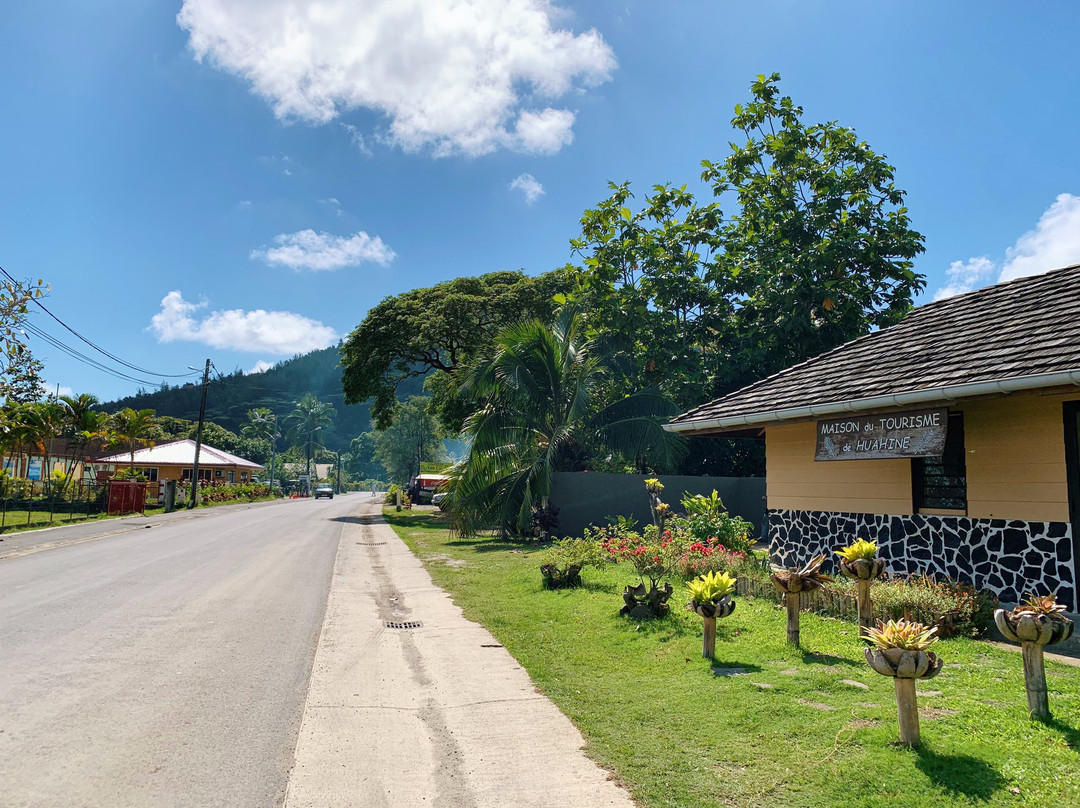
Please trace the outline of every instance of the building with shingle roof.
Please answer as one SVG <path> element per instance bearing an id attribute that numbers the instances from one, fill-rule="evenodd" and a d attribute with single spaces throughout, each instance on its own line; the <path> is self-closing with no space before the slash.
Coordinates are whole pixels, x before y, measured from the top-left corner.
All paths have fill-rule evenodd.
<path id="1" fill-rule="evenodd" d="M 687 435 L 736 435 L 765 437 L 770 549 L 778 563 L 792 564 L 832 552 L 857 537 L 876 541 L 892 572 L 945 575 L 994 591 L 1002 600 L 1016 602 L 1027 592 L 1057 592 L 1060 599 L 1077 609 L 1076 559 L 1080 557 L 1080 460 L 1077 447 L 1080 418 L 1080 264 L 919 306 L 897 325 L 869 334 L 676 417 L 666 428 Z"/>

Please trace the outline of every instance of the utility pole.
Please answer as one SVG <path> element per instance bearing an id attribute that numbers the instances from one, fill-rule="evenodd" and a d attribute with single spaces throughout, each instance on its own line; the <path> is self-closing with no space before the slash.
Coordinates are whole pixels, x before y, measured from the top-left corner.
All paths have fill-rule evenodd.
<path id="1" fill-rule="evenodd" d="M 341 494 L 341 479 L 340 456 L 340 452 L 336 452 L 337 458 L 337 489 L 336 493 Z"/>
<path id="2" fill-rule="evenodd" d="M 199 460 L 204 422 L 209 374 L 211 363 L 209 357 L 206 361 L 203 377 L 201 400 L 193 465 L 192 493 L 188 505 L 189 509 L 195 507 L 199 485 Z"/>

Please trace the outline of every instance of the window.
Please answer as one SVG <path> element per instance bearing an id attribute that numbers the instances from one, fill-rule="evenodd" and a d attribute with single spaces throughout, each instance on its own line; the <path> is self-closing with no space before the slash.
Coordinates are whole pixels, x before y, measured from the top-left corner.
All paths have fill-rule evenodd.
<path id="1" fill-rule="evenodd" d="M 247 478 L 247 472 L 245 471 L 241 471 L 240 474 L 241 480 L 242 482 L 246 482 Z"/>
<path id="2" fill-rule="evenodd" d="M 214 476 L 219 478 L 223 476 L 223 470 L 219 469 L 218 469 L 214 471 Z"/>
<path id="3" fill-rule="evenodd" d="M 153 482 L 158 482 L 158 468 L 150 468 L 136 467 L 135 472 L 142 475 L 146 481 Z"/>
<path id="4" fill-rule="evenodd" d="M 235 482 L 235 471 L 229 469 L 228 474 L 228 482 L 231 483 Z"/>
<path id="5" fill-rule="evenodd" d="M 932 510 L 953 510 L 966 511 L 966 472 L 963 413 L 950 413 L 944 452 L 941 458 L 917 458 L 912 461 L 913 485 L 913 505 L 916 513 Z"/>

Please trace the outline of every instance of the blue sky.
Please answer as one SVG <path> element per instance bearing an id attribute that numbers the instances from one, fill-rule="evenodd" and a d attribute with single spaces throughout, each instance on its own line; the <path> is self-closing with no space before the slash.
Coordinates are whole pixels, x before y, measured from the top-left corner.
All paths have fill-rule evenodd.
<path id="1" fill-rule="evenodd" d="M 61 0 L 12 4 L 5 10 L 0 65 L 0 179 L 0 265 L 18 278 L 44 278 L 52 287 L 46 305 L 69 325 L 124 359 L 160 374 L 178 374 L 210 357 L 221 371 L 248 370 L 334 341 L 355 327 L 369 308 L 388 295 L 462 275 L 521 268 L 534 274 L 565 264 L 581 212 L 606 196 L 608 181 L 630 180 L 640 195 L 656 182 L 686 183 L 704 198 L 699 162 L 726 157 L 733 105 L 747 99 L 754 75 L 776 71 L 808 122 L 839 120 L 888 157 L 927 249 L 915 265 L 929 280 L 924 299 L 1080 261 L 1080 172 L 1074 148 L 1080 126 L 1080 62 L 1074 57 L 1080 6 L 1063 0 L 1021 6 L 1003 2 L 641 2 L 637 0 L 549 3 L 538 0 L 169 0 Z M 77 363 L 50 346 L 32 341 L 50 384 L 111 398 L 138 387 Z M 60 338 L 60 329 L 39 316 L 35 322 Z"/>

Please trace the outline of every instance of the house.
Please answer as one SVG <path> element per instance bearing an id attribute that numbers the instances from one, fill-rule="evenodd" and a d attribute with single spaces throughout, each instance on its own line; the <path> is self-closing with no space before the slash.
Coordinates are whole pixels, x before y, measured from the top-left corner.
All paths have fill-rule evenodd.
<path id="1" fill-rule="evenodd" d="M 920 306 L 895 326 L 868 335 L 679 416 L 666 428 L 684 434 L 765 437 L 768 536 L 774 561 L 790 566 L 833 551 L 858 537 L 876 541 L 892 573 L 936 573 L 989 589 L 1005 602 L 1016 602 L 1029 592 L 1057 592 L 1059 600 L 1078 610 L 1076 577 L 1080 543 L 1080 268 L 1080 264 Z"/>
<path id="2" fill-rule="evenodd" d="M 163 482 L 167 480 L 192 480 L 196 441 L 189 438 L 160 444 L 150 447 L 137 449 L 134 454 L 134 467 L 150 482 Z M 205 482 L 216 483 L 245 483 L 265 467 L 261 465 L 203 443 L 199 449 L 199 478 Z M 128 468 L 131 464 L 131 452 L 121 452 L 93 460 L 99 477 L 109 475 L 117 468 Z"/>

